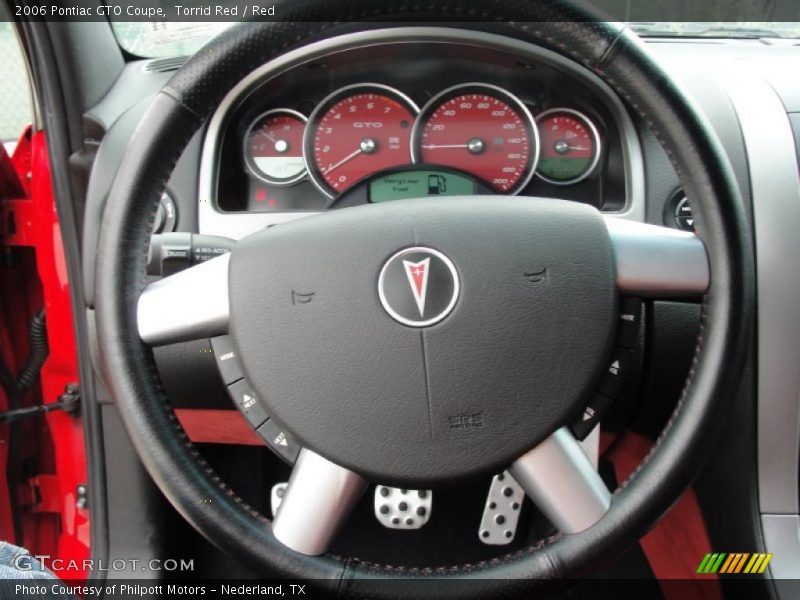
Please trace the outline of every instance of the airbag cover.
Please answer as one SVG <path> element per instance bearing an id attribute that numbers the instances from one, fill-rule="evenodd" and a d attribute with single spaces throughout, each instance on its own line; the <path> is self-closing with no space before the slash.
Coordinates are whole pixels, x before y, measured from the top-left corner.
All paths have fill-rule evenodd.
<path id="1" fill-rule="evenodd" d="M 231 332 L 247 377 L 269 414 L 307 446 L 331 460 L 384 483 L 437 484 L 500 469 L 574 417 L 596 382 L 608 356 L 616 319 L 616 295 L 611 244 L 603 219 L 595 209 L 578 203 L 546 199 L 479 196 L 401 201 L 332 211 L 274 227 L 241 240 L 230 260 Z M 458 282 L 456 302 L 443 318 L 429 325 L 405 325 L 389 314 L 379 298 L 378 281 L 385 264 L 402 249 L 420 247 L 433 249 L 453 262 Z M 413 293 L 414 277 L 403 280 L 404 263 L 393 264 L 395 297 L 407 287 L 411 303 L 401 308 L 408 314 L 419 306 Z M 433 288 L 449 277 L 444 263 L 430 264 L 426 303 L 446 305 Z M 425 253 L 410 255 L 409 266 L 423 261 Z"/>

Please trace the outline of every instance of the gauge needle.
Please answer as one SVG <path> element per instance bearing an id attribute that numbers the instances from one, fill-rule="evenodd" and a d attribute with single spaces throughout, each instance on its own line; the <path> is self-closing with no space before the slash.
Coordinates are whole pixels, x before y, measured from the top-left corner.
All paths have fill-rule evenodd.
<path id="1" fill-rule="evenodd" d="M 422 148 L 425 149 L 460 148 L 467 148 L 470 146 L 466 143 L 462 144 L 450 144 L 434 145 L 436 144 L 423 145 Z"/>
<path id="2" fill-rule="evenodd" d="M 568 146 L 568 149 L 573 150 L 589 150 L 589 148 L 588 147 L 580 146 Z"/>
<path id="3" fill-rule="evenodd" d="M 278 140 L 269 134 L 265 131 L 264 130 L 260 130 L 259 133 L 260 133 L 268 139 L 274 143 L 277 143 Z"/>
<path id="4" fill-rule="evenodd" d="M 482 139 L 475 137 L 469 140 L 464 144 L 439 144 L 441 145 L 433 144 L 423 145 L 422 148 L 427 150 L 434 149 L 466 149 L 469 153 L 477 155 L 482 153 L 485 148 L 485 144 Z"/>
<path id="5" fill-rule="evenodd" d="M 357 156 L 363 152 L 363 148 L 359 148 L 354 151 L 336 163 L 332 165 L 322 173 L 327 174 L 338 168 L 344 164 Z"/>

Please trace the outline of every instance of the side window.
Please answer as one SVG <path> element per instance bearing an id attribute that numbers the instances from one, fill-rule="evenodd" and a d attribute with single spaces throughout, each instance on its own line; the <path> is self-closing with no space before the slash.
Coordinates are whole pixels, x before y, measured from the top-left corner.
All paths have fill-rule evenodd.
<path id="1" fill-rule="evenodd" d="M 10 154 L 25 127 L 32 123 L 32 99 L 28 74 L 19 43 L 13 25 L 7 17 L 5 3 L 0 1 L 0 139 Z"/>

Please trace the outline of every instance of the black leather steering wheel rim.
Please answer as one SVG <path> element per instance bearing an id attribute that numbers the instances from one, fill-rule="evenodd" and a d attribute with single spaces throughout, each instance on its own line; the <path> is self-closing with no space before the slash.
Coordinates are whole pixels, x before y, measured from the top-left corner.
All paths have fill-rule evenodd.
<path id="1" fill-rule="evenodd" d="M 709 124 L 692 103 L 649 56 L 637 38 L 626 29 L 600 22 L 566 2 L 482 1 L 479 8 L 469 0 L 433 0 L 423 5 L 350 0 L 330 4 L 312 0 L 279 3 L 278 10 L 290 22 L 246 24 L 229 31 L 192 59 L 161 90 L 131 140 L 108 200 L 98 252 L 97 279 L 97 322 L 104 376 L 116 401 L 127 430 L 147 470 L 174 507 L 209 540 L 262 574 L 328 580 L 330 590 L 345 595 L 399 596 L 404 592 L 391 586 L 370 587 L 369 579 L 462 577 L 472 582 L 435 589 L 437 595 L 468 597 L 513 590 L 548 590 L 558 580 L 585 573 L 643 535 L 693 480 L 710 451 L 723 421 L 725 399 L 731 397 L 738 381 L 753 320 L 754 290 L 750 239 L 739 195 L 729 164 Z M 139 340 L 136 323 L 136 304 L 143 285 L 146 253 L 157 202 L 180 153 L 230 89 L 257 66 L 312 38 L 335 34 L 340 26 L 330 21 L 391 21 L 424 18 L 429 14 L 452 22 L 465 21 L 498 22 L 510 35 L 553 47 L 594 72 L 621 95 L 656 135 L 671 157 L 695 211 L 699 233 L 707 247 L 712 279 L 703 303 L 701 330 L 691 371 L 673 417 L 649 456 L 615 494 L 610 510 L 600 522 L 582 533 L 548 539 L 519 553 L 485 563 L 415 569 L 368 563 L 352 557 L 307 557 L 289 551 L 273 537 L 269 521 L 245 504 L 208 467 L 185 436 L 160 386 L 151 350 Z"/>

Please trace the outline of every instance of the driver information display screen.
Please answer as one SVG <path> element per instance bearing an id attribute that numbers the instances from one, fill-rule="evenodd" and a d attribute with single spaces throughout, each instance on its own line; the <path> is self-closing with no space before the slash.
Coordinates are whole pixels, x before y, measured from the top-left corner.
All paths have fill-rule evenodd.
<path id="1" fill-rule="evenodd" d="M 376 203 L 411 198 L 416 198 L 430 196 L 442 196 L 471 195 L 476 192 L 474 179 L 454 173 L 431 170 L 415 170 L 393 173 L 378 177 L 371 181 L 369 187 L 370 201 Z"/>

